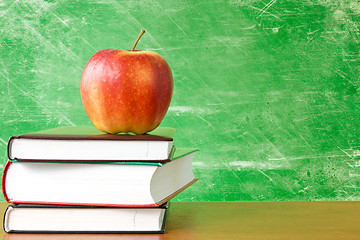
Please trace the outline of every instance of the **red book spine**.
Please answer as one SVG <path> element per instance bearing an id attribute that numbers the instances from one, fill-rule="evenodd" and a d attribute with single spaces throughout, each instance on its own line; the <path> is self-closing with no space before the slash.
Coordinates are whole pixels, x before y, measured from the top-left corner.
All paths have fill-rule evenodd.
<path id="1" fill-rule="evenodd" d="M 8 160 L 3 170 L 2 181 L 1 180 L 2 186 L 2 190 L 4 198 L 7 201 L 5 202 L 10 202 L 10 199 L 8 198 L 5 186 L 6 176 L 8 169 L 11 163 L 12 162 Z"/>

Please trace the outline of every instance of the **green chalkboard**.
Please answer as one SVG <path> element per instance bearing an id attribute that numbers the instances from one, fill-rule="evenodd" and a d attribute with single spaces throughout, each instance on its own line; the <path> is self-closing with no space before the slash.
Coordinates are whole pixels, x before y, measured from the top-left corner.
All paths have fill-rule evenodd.
<path id="1" fill-rule="evenodd" d="M 98 51 L 107 48 L 130 49 L 141 29 L 147 29 L 137 48 L 156 51 L 167 60 L 173 72 L 175 88 L 170 108 L 161 126 L 176 128 L 175 144 L 180 147 L 195 147 L 201 150 L 194 159 L 194 172 L 201 180 L 176 197 L 177 201 L 288 200 L 360 200 L 360 90 L 360 34 L 360 3 L 356 1 L 327 0 L 311 1 L 250 0 L 210 1 L 203 0 L 115 1 L 0 1 L 0 129 L 0 147 L 2 163 L 6 162 L 6 146 L 9 136 L 62 126 L 91 124 L 82 106 L 79 90 L 82 71 L 89 58 Z"/>

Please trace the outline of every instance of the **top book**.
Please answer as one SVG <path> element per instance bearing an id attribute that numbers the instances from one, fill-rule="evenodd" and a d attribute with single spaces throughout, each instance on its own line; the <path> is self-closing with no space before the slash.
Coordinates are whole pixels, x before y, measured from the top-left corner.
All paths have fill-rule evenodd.
<path id="1" fill-rule="evenodd" d="M 13 161 L 55 161 L 59 162 L 64 161 L 85 162 L 98 161 L 111 162 L 125 161 L 132 162 L 169 162 L 173 151 L 173 137 L 175 133 L 175 129 L 171 128 L 158 128 L 144 135 L 126 134 L 115 134 L 117 135 L 106 134 L 93 127 L 71 126 L 73 127 L 62 127 L 10 137 L 8 144 L 8 158 Z"/>

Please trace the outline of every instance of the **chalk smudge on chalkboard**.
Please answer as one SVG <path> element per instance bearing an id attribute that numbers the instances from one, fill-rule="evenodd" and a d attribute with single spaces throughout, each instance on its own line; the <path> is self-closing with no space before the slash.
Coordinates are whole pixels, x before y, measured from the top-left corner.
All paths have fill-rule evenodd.
<path id="1" fill-rule="evenodd" d="M 349 149 L 343 149 L 339 147 L 338 147 L 341 151 L 345 153 L 348 157 L 353 158 L 360 157 L 360 149 L 353 149 L 355 148 Z"/>
<path id="2" fill-rule="evenodd" d="M 270 0 L 263 8 L 259 8 L 255 6 L 251 5 L 246 2 L 242 1 L 239 0 L 238 2 L 237 0 L 237 4 L 241 6 L 245 6 L 260 12 L 256 15 L 256 19 L 261 18 L 266 12 L 266 15 L 268 15 L 280 20 L 280 17 L 268 11 L 275 3 L 278 0 Z"/>
<path id="3" fill-rule="evenodd" d="M 199 107 L 181 106 L 174 106 L 169 108 L 169 111 L 177 113 L 181 113 L 198 114 L 212 114 L 220 111 L 221 110 L 216 110 L 204 107 Z"/>
<path id="4" fill-rule="evenodd" d="M 67 27 L 69 27 L 68 23 L 66 23 L 70 20 L 66 19 L 65 20 L 61 18 L 57 15 L 54 13 L 52 13 L 53 15 L 54 16 L 63 24 Z"/>
<path id="5" fill-rule="evenodd" d="M 140 23 L 138 19 L 134 16 L 132 14 L 129 9 L 126 8 L 123 4 L 113 0 L 109 1 L 99 2 L 96 3 L 101 4 L 103 3 L 106 4 L 112 8 L 118 14 L 122 15 L 132 23 L 132 25 L 136 25 L 137 28 L 140 29 L 144 28 L 144 25 Z M 146 36 L 152 43 L 148 45 L 154 46 L 154 45 L 158 48 L 162 48 L 161 44 L 153 37 L 150 31 L 147 31 Z M 166 51 L 162 54 L 166 56 Z"/>
<path id="6" fill-rule="evenodd" d="M 193 162 L 192 165 L 197 167 L 201 167 L 205 165 L 203 162 Z"/>
<path id="7" fill-rule="evenodd" d="M 94 51 L 98 51 L 98 49 L 97 49 L 85 39 L 86 38 L 81 37 L 82 41 L 87 45 L 91 47 Z"/>
<path id="8" fill-rule="evenodd" d="M 0 145 L 4 144 L 2 145 L 6 146 L 7 145 L 7 141 L 6 143 L 1 137 L 0 140 Z"/>
<path id="9" fill-rule="evenodd" d="M 237 170 L 241 171 L 241 170 L 249 168 L 260 169 L 287 169 L 290 167 L 287 163 L 283 161 L 270 162 L 247 161 L 234 161 L 229 163 L 230 167 L 231 166 L 237 167 Z"/>
<path id="10" fill-rule="evenodd" d="M 37 37 L 42 46 L 46 46 L 48 50 L 55 54 L 57 54 L 57 48 L 49 41 L 38 31 L 33 27 L 30 24 L 27 20 L 23 20 L 23 24 L 26 30 L 27 30 Z"/>
<path id="11" fill-rule="evenodd" d="M 269 13 L 267 10 L 278 0 L 272 0 L 267 4 L 261 9 L 260 8 L 260 12 L 259 15 L 255 18 L 257 18 L 261 17 L 264 13 Z"/>
<path id="12" fill-rule="evenodd" d="M 160 2 L 155 1 L 156 5 L 160 8 L 162 12 L 166 14 L 166 15 L 175 25 L 186 37 L 187 39 L 191 39 L 190 38 L 183 29 L 169 14 L 166 9 L 163 8 L 159 3 Z"/>
<path id="13" fill-rule="evenodd" d="M 204 118 L 202 115 L 206 115 L 213 114 L 219 111 L 215 110 L 213 110 L 208 108 L 200 107 L 181 106 L 173 106 L 175 107 L 170 107 L 168 111 L 170 112 L 174 112 L 176 116 L 179 116 L 185 114 L 190 114 L 197 117 L 207 124 L 210 127 L 214 128 L 212 123 Z"/>
<path id="14" fill-rule="evenodd" d="M 258 171 L 259 172 L 263 175 L 266 176 L 272 183 L 274 181 L 273 178 L 272 178 L 261 170 L 259 168 Z"/>

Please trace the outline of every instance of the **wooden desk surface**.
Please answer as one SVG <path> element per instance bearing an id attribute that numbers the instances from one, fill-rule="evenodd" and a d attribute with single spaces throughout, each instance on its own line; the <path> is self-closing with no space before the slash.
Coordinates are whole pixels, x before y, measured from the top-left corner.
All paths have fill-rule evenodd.
<path id="1" fill-rule="evenodd" d="M 1 239 L 8 239 L 15 240 L 19 239 L 28 240 L 35 239 L 39 240 L 66 239 L 72 240 L 79 239 L 130 239 L 155 240 L 178 239 L 186 240 L 217 239 L 292 239 L 315 239 L 319 240 L 324 239 L 360 239 L 360 202 L 172 202 L 168 218 L 167 231 L 165 234 L 72 234 L 9 234 L 1 233 Z M 0 202 L 1 214 L 3 214 L 6 204 Z"/>

